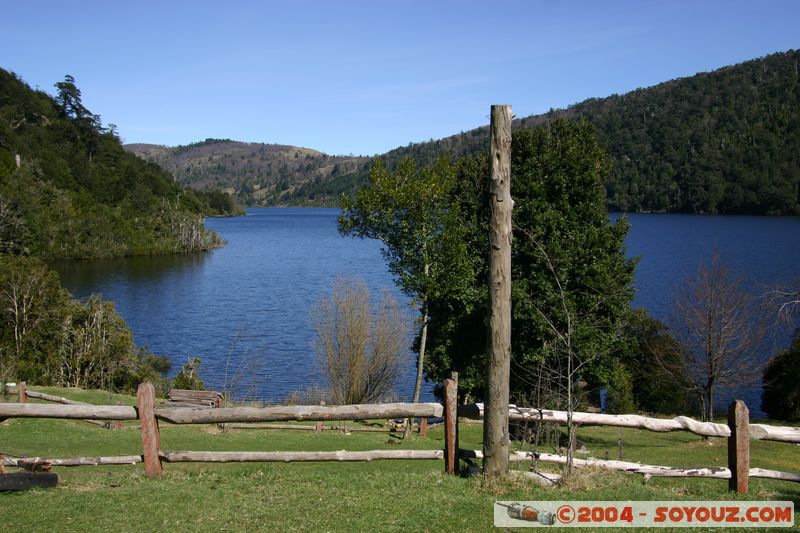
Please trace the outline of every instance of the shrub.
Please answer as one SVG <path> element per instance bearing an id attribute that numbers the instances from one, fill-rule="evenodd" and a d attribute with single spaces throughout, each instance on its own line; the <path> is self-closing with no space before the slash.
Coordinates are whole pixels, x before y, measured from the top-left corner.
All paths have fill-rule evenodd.
<path id="1" fill-rule="evenodd" d="M 798 330 L 790 348 L 774 356 L 766 365 L 763 376 L 764 386 L 762 397 L 762 408 L 770 418 L 791 421 L 800 421 L 800 330 Z"/>

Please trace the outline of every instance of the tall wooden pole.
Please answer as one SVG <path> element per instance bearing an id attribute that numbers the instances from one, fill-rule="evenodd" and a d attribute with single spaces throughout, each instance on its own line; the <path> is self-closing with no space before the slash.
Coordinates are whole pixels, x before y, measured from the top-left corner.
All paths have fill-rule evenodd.
<path id="1" fill-rule="evenodd" d="M 489 281 L 490 305 L 487 380 L 485 408 L 483 450 L 484 454 L 484 475 L 494 477 L 502 477 L 507 474 L 510 443 L 508 423 L 511 344 L 511 249 L 512 225 L 511 172 L 510 168 L 512 111 L 510 105 L 492 105 L 491 110 L 491 164 L 489 240 L 490 238 Z"/>

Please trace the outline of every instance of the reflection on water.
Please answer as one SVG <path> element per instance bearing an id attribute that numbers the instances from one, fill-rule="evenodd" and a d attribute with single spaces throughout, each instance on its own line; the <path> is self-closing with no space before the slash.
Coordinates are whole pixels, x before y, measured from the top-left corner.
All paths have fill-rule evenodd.
<path id="1" fill-rule="evenodd" d="M 141 280 L 147 283 L 159 283 L 162 279 L 177 276 L 192 275 L 191 271 L 201 267 L 203 262 L 208 258 L 208 253 L 196 252 L 198 253 L 127 257 L 107 259 L 53 262 L 52 266 L 73 286 L 90 291 L 99 287 L 110 286 L 115 286 L 119 283 L 131 280 Z"/>

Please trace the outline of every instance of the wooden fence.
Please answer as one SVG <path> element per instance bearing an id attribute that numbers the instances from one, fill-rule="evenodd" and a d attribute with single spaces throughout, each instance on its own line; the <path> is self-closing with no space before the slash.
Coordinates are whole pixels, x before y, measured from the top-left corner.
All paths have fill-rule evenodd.
<path id="1" fill-rule="evenodd" d="M 458 449 L 458 417 L 481 420 L 484 413 L 483 404 L 457 405 L 457 378 L 443 381 L 444 406 L 437 403 L 394 403 L 384 404 L 210 408 L 194 407 L 156 407 L 154 388 L 148 383 L 140 384 L 137 394 L 137 406 L 109 406 L 85 404 L 26 390 L 25 385 L 20 383 L 20 403 L 0 403 L 0 418 L 25 417 L 115 421 L 139 420 L 143 454 L 109 457 L 51 458 L 35 457 L 3 459 L 5 465 L 33 467 L 44 462 L 54 466 L 116 465 L 144 463 L 147 476 L 158 477 L 162 472 L 162 462 L 270 462 L 406 460 L 444 460 L 445 470 L 453 475 L 457 472 L 459 459 L 483 459 L 483 451 Z M 423 419 L 444 416 L 445 445 L 443 450 L 306 451 L 302 452 L 274 451 L 249 452 L 163 451 L 160 445 L 159 422 L 178 424 L 220 424 L 301 421 L 357 420 L 419 417 Z M 677 467 L 641 464 L 632 462 L 594 459 L 573 459 L 575 467 L 591 466 L 641 474 L 647 477 L 696 477 L 728 479 L 731 490 L 746 494 L 748 477 L 766 478 L 800 482 L 800 474 L 750 467 L 749 440 L 766 440 L 789 443 L 800 443 L 800 428 L 749 423 L 749 414 L 743 402 L 737 401 L 731 405 L 728 424 L 702 422 L 683 416 L 667 419 L 633 415 L 613 415 L 578 412 L 573 413 L 573 423 L 580 426 L 606 426 L 642 429 L 658 432 L 687 431 L 702 436 L 728 438 L 728 467 Z M 508 420 L 567 424 L 567 413 L 562 411 L 521 408 L 511 405 Z M 566 456 L 538 452 L 536 460 L 564 464 Z M 532 461 L 532 453 L 510 452 L 509 461 Z M 26 403 L 28 397 L 58 402 L 58 405 Z"/>
<path id="2" fill-rule="evenodd" d="M 3 458 L 4 465 L 34 468 L 41 463 L 56 466 L 118 465 L 144 463 L 145 473 L 151 477 L 159 477 L 163 471 L 162 462 L 251 462 L 338 461 L 406 460 L 440 460 L 444 458 L 443 450 L 306 451 L 302 452 L 275 451 L 253 452 L 163 451 L 160 444 L 159 422 L 178 424 L 224 424 L 249 422 L 360 420 L 371 419 L 441 417 L 443 412 L 442 404 L 434 403 L 399 403 L 326 406 L 291 406 L 214 408 L 194 407 L 156 407 L 154 387 L 149 383 L 140 384 L 137 393 L 137 406 L 113 406 L 85 404 L 26 390 L 25 384 L 21 383 L 19 389 L 20 403 L 0 403 L 0 420 L 8 418 L 46 418 L 114 421 L 139 420 L 142 441 L 142 454 L 109 457 L 51 458 L 37 457 L 15 458 Z M 59 402 L 55 405 L 26 403 L 29 397 Z"/>
<path id="3" fill-rule="evenodd" d="M 800 428 L 749 423 L 749 412 L 744 402 L 737 400 L 730 406 L 727 425 L 710 422 L 701 422 L 688 417 L 681 416 L 670 419 L 655 418 L 638 415 L 614 415 L 579 412 L 572 413 L 573 424 L 580 426 L 609 426 L 642 429 L 657 432 L 686 431 L 702 436 L 728 438 L 728 467 L 674 467 L 595 459 L 573 459 L 573 465 L 577 467 L 591 466 L 642 474 L 647 478 L 654 476 L 667 477 L 697 477 L 729 479 L 729 489 L 746 495 L 749 477 L 766 478 L 800 482 L 800 474 L 750 467 L 750 440 L 765 440 L 789 443 L 800 443 Z M 567 423 L 567 412 L 518 407 L 511 405 L 509 409 L 509 421 L 555 423 L 563 425 Z M 470 419 L 483 419 L 484 411 L 483 403 L 458 406 L 458 415 Z M 564 464 L 567 460 L 566 456 L 556 454 L 536 453 L 536 460 Z M 458 457 L 466 459 L 483 459 L 483 451 L 458 449 Z M 533 461 L 532 453 L 512 452 L 508 458 L 512 461 Z M 457 394 L 455 381 L 449 385 L 453 395 Z"/>

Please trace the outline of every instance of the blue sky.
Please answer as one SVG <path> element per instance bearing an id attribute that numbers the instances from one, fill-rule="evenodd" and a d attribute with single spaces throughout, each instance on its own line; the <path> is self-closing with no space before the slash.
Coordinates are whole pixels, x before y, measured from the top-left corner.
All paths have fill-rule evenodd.
<path id="1" fill-rule="evenodd" d="M 71 73 L 82 91 L 84 104 L 107 123 L 115 123 L 124 141 L 176 145 L 212 137 L 305 146 L 333 154 L 374 154 L 414 142 L 443 137 L 485 124 L 491 103 L 511 104 L 517 117 L 535 114 L 583 100 L 623 92 L 800 46 L 800 1 L 534 1 L 326 1 L 74 1 L 0 0 L 0 67 L 16 72 L 31 85 L 52 93 L 54 83 Z"/>

